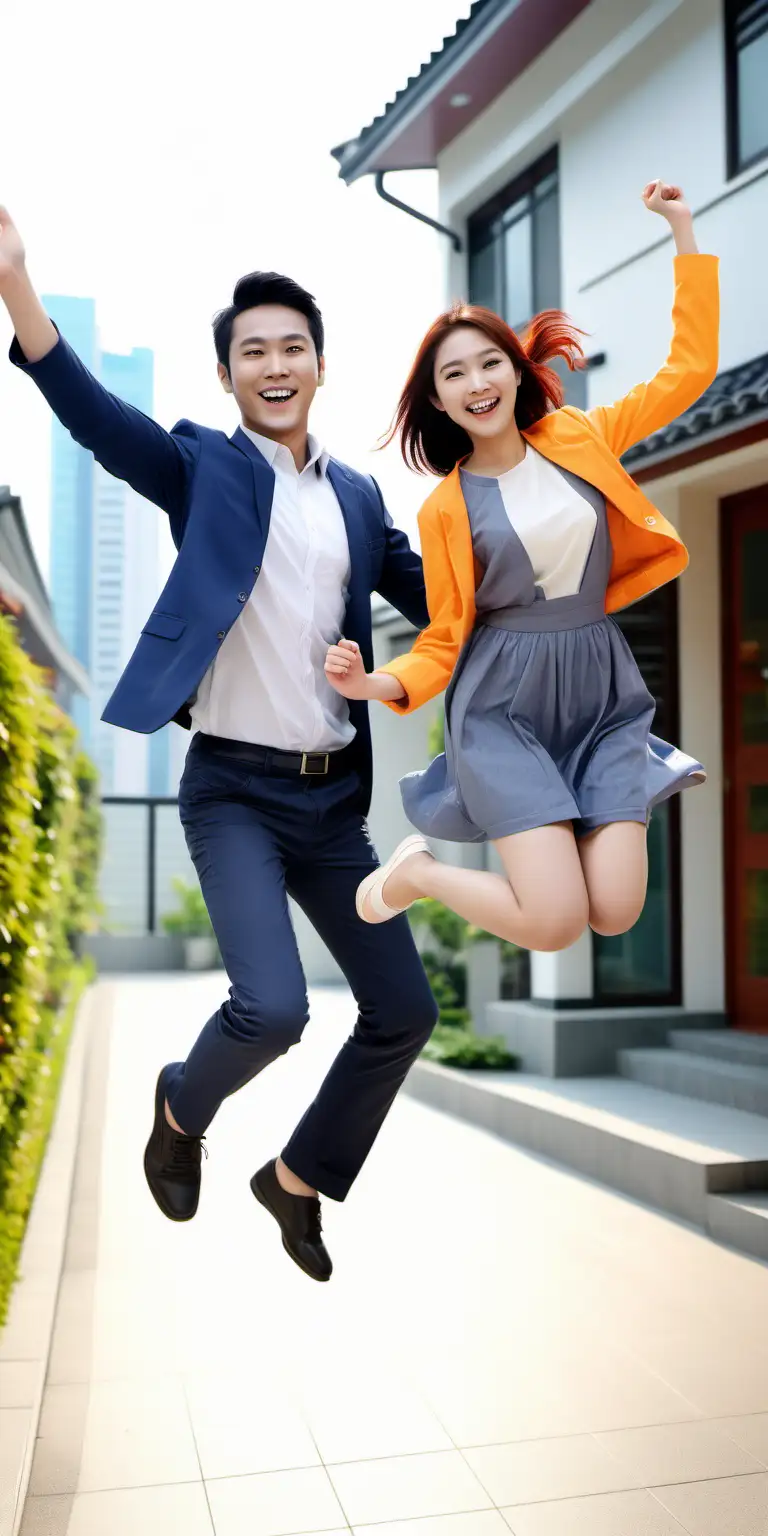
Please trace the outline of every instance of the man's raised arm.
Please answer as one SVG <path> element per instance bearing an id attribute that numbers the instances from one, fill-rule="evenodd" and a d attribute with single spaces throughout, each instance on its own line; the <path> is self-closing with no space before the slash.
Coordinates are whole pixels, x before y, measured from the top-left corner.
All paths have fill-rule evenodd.
<path id="1" fill-rule="evenodd" d="M 0 294 L 11 318 L 19 345 L 27 361 L 33 364 L 42 360 L 57 344 L 58 334 L 33 287 L 26 268 L 25 252 L 22 240 L 6 209 L 0 206 Z"/>
<path id="2" fill-rule="evenodd" d="M 0 295 L 14 326 L 15 336 L 10 359 L 33 378 L 60 421 L 79 444 L 92 451 L 99 463 L 117 478 L 127 481 L 137 492 L 170 514 L 175 536 L 183 525 L 189 481 L 197 456 L 199 440 L 193 427 L 173 436 L 148 417 L 105 389 L 70 349 L 47 314 L 29 278 L 22 239 L 6 209 L 0 205 Z"/>

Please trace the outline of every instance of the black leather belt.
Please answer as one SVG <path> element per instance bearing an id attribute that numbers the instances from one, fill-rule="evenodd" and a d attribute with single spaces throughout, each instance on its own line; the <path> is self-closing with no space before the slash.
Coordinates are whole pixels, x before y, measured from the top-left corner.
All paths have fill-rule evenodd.
<path id="1" fill-rule="evenodd" d="M 292 773 L 309 778 L 327 778 L 352 769 L 349 746 L 333 752 L 293 752 L 219 737 L 199 732 L 195 739 L 200 749 L 218 756 L 236 758 L 246 762 L 256 770 L 268 773 Z"/>

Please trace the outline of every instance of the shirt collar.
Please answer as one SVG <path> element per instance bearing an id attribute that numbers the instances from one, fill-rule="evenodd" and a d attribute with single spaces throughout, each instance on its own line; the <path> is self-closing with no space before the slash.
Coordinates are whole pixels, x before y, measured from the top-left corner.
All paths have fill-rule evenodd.
<path id="1" fill-rule="evenodd" d="M 293 457 L 288 448 L 258 433 L 241 423 L 242 429 L 273 469 L 283 468 L 296 472 Z M 303 473 L 316 466 L 316 474 L 325 475 L 329 459 L 329 455 L 316 438 L 309 433 L 308 438 L 309 457 Z"/>

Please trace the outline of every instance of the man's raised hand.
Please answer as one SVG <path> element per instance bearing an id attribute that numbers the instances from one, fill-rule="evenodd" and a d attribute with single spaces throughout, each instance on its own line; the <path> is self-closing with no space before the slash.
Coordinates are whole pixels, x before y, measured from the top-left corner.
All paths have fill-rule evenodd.
<path id="1" fill-rule="evenodd" d="M 25 251 L 22 239 L 7 209 L 0 204 L 0 292 L 10 282 L 14 281 L 25 272 Z"/>

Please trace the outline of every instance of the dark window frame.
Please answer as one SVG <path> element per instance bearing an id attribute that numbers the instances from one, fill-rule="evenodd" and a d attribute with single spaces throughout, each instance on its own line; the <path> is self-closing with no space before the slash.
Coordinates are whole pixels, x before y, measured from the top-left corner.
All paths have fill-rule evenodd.
<path id="1" fill-rule="evenodd" d="M 749 0 L 724 0 L 725 71 L 727 180 L 731 180 L 768 158 L 768 144 L 747 159 L 741 159 L 739 139 L 739 61 L 738 26 L 739 18 Z"/>
<path id="2" fill-rule="evenodd" d="M 478 236 L 515 204 L 534 193 L 538 185 L 553 175 L 558 177 L 557 193 L 559 201 L 559 148 L 555 145 L 471 214 L 467 223 L 467 239 L 469 256 L 471 260 Z M 536 230 L 533 221 L 531 227 L 531 243 L 532 271 L 536 271 Z M 523 326 L 531 320 L 532 315 L 509 317 L 508 323 L 513 326 Z M 562 289 L 562 261 L 560 260 L 558 290 Z M 503 312 L 503 302 L 498 304 L 499 312 Z M 534 297 L 534 313 L 537 307 Z"/>
<path id="3" fill-rule="evenodd" d="M 560 182 L 559 147 L 557 143 L 522 171 L 470 215 L 467 222 L 469 302 L 483 302 L 473 285 L 473 259 L 492 246 L 495 252 L 495 284 L 498 288 L 490 307 L 502 315 L 513 329 L 523 334 L 536 311 L 547 308 L 559 308 L 562 302 L 563 271 L 560 241 Z M 530 252 L 533 312 L 524 316 L 506 313 L 504 267 L 505 255 L 503 234 L 499 231 L 489 238 L 489 229 L 517 204 L 527 198 L 531 198 L 531 209 L 522 215 L 530 220 Z M 545 262 L 540 257 L 537 242 L 539 235 L 539 221 L 532 215 L 535 208 L 537 187 L 554 177 L 557 203 L 557 292 L 536 293 L 540 281 L 546 290 Z M 564 384 L 566 402 L 586 409 L 587 401 L 586 370 L 571 371 L 558 358 L 552 365 Z"/>
<path id="4" fill-rule="evenodd" d="M 682 930 L 682 866 L 680 796 L 678 792 L 667 800 L 670 921 L 670 985 L 665 991 L 612 992 L 600 986 L 599 965 L 600 938 L 596 935 L 593 942 L 593 968 L 592 1007 L 658 1007 L 681 1006 L 683 993 Z M 646 601 L 659 601 L 663 606 L 661 621 L 661 653 L 664 661 L 662 686 L 663 712 L 658 711 L 652 727 L 655 732 L 672 743 L 679 741 L 680 706 L 679 693 L 679 608 L 677 583 L 670 582 L 640 602 L 613 616 L 632 646 L 633 613 Z"/>

